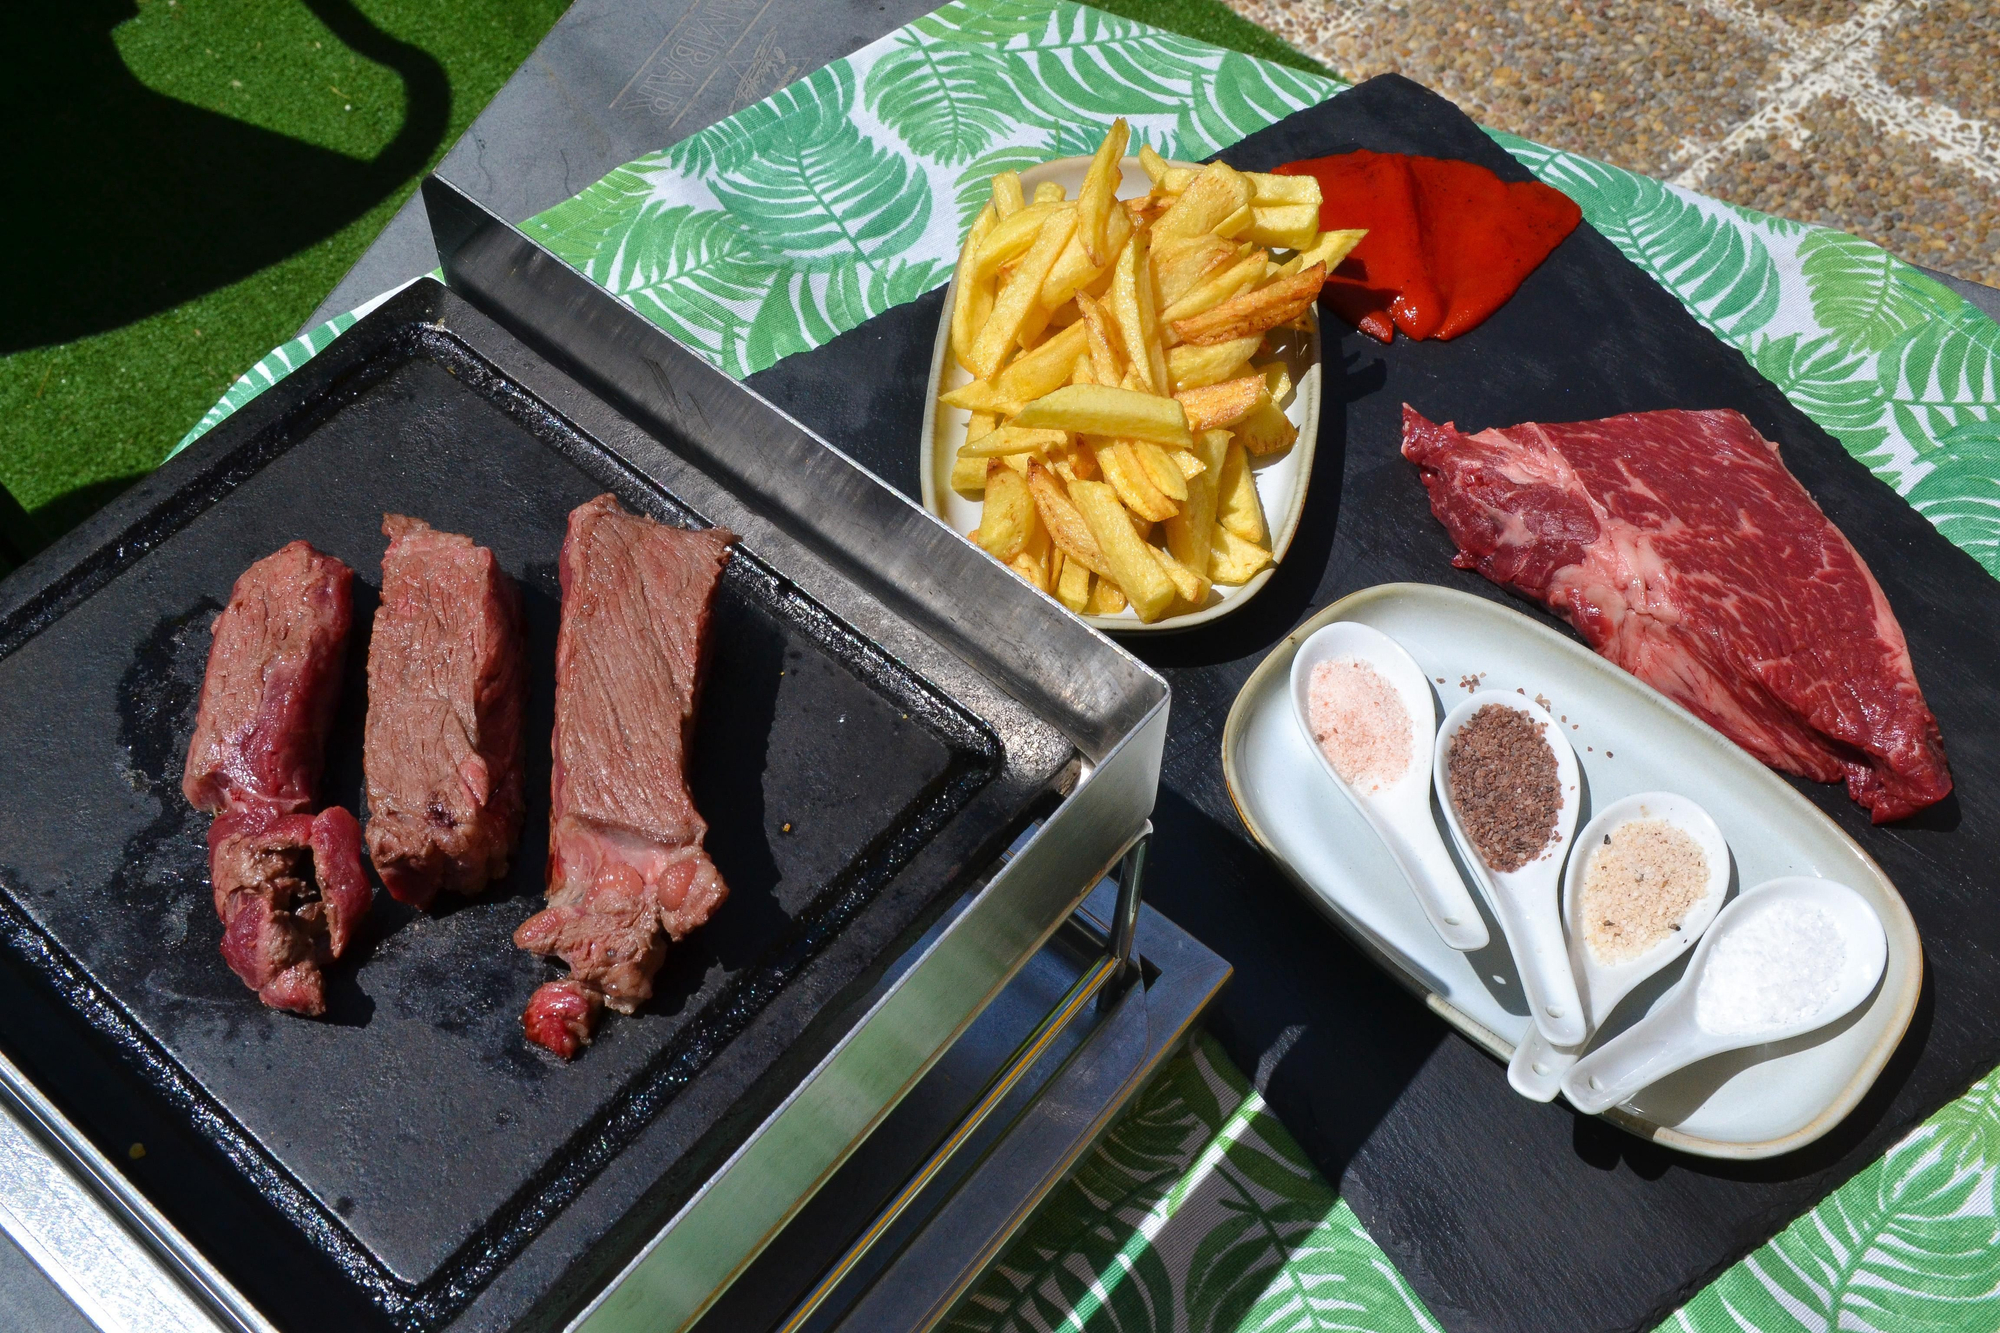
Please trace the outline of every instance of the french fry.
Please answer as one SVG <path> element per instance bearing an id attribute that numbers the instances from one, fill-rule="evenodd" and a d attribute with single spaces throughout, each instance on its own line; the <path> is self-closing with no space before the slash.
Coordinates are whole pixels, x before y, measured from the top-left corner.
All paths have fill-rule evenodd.
<path id="1" fill-rule="evenodd" d="M 997 222 L 997 212 L 989 202 L 975 221 L 962 248 L 955 275 L 955 289 L 951 331 L 951 345 L 954 358 L 962 367 L 968 363 L 973 339 L 990 310 L 994 294 L 994 285 L 990 277 L 982 280 L 975 276 L 977 252 L 981 244 Z M 985 309 L 979 309 L 983 296 Z"/>
<path id="2" fill-rule="evenodd" d="M 1168 352 L 1169 377 L 1175 392 L 1212 385 L 1237 376 L 1262 345 L 1262 334 L 1253 334 L 1231 341 L 1205 346 L 1179 345 Z"/>
<path id="3" fill-rule="evenodd" d="M 1248 464 L 1247 452 L 1239 442 L 1231 441 L 1218 477 L 1217 520 L 1219 525 L 1254 545 L 1269 549 L 1270 539 L 1264 514 Z"/>
<path id="4" fill-rule="evenodd" d="M 1152 196 L 1143 197 L 1121 201 L 1132 218 L 1135 228 L 1149 228 L 1164 207 L 1159 200 Z"/>
<path id="5" fill-rule="evenodd" d="M 978 494 L 984 491 L 988 459 L 975 456 L 967 456 L 962 449 L 954 461 L 951 473 L 950 484 L 955 490 L 965 494 Z"/>
<path id="6" fill-rule="evenodd" d="M 1204 464 L 1204 470 L 1187 481 L 1189 496 L 1180 513 L 1164 523 L 1168 548 L 1179 562 L 1192 573 L 1208 578 L 1217 509 L 1218 483 L 1228 451 L 1229 437 L 1225 430 L 1207 430 L 1198 434 L 1190 456 Z"/>
<path id="7" fill-rule="evenodd" d="M 1246 583 L 1265 567 L 1273 563 L 1271 553 L 1264 548 L 1249 542 L 1219 524 L 1214 529 L 1214 546 L 1211 556 L 1209 574 L 1214 583 L 1236 586 Z"/>
<path id="8" fill-rule="evenodd" d="M 1312 244 L 1281 266 L 1280 273 L 1288 276 L 1300 272 L 1314 264 L 1324 264 L 1329 273 L 1333 272 L 1366 234 L 1365 228 L 1322 232 Z"/>
<path id="9" fill-rule="evenodd" d="M 1262 280 L 1265 276 L 1268 254 L 1262 250 L 1255 250 L 1232 263 L 1218 267 L 1160 313 L 1160 321 L 1169 325 L 1214 308 Z"/>
<path id="10" fill-rule="evenodd" d="M 996 211 L 997 218 L 1004 221 L 1025 206 L 1025 201 L 1022 184 L 1018 173 L 1010 170 L 996 174 L 992 179 L 991 202 Z"/>
<path id="11" fill-rule="evenodd" d="M 1200 167 L 1176 167 L 1171 165 L 1166 168 L 1158 185 L 1159 191 L 1169 197 L 1176 196 L 1184 192 L 1200 172 Z"/>
<path id="12" fill-rule="evenodd" d="M 1023 351 L 1032 350 L 1043 340 L 1043 336 L 1051 321 L 1051 312 L 1040 304 L 1038 297 L 1032 299 L 1016 336 L 1016 343 Z"/>
<path id="13" fill-rule="evenodd" d="M 1108 578 L 1100 576 L 1093 581 L 1088 604 L 1088 613 L 1095 615 L 1114 615 L 1124 610 L 1128 603 L 1123 591 Z"/>
<path id="14" fill-rule="evenodd" d="M 1259 403 L 1236 427 L 1235 436 L 1249 455 L 1261 457 L 1281 452 L 1297 441 L 1297 429 L 1266 393 L 1261 395 Z"/>
<path id="15" fill-rule="evenodd" d="M 1293 386 L 1287 365 L 1281 361 L 1275 361 L 1261 368 L 1267 387 L 1267 391 L 1273 402 L 1282 407 L 1291 395 Z"/>
<path id="16" fill-rule="evenodd" d="M 1094 376 L 1099 384 L 1117 384 L 1122 377 L 1123 371 L 1116 334 L 1109 317 L 1095 299 L 1084 293 L 1078 293 L 1075 300 L 1087 332 L 1087 339 Z"/>
<path id="17" fill-rule="evenodd" d="M 1185 475 L 1162 446 L 1145 441 L 1121 442 L 1123 447 L 1142 468 L 1157 490 L 1167 498 L 1178 503 L 1187 500 Z"/>
<path id="18" fill-rule="evenodd" d="M 1118 330 L 1120 342 L 1128 355 L 1125 380 L 1141 392 L 1151 389 L 1149 357 L 1146 349 L 1142 315 L 1138 304 L 1137 255 L 1144 242 L 1136 232 L 1117 258 L 1112 268 L 1113 280 L 1106 305 Z"/>
<path id="19" fill-rule="evenodd" d="M 1031 525 L 1029 535 L 1020 552 L 1007 562 L 1014 572 L 1039 591 L 1048 592 L 1051 587 L 1049 565 L 1053 549 L 1046 527 L 1041 524 L 1031 503 L 1029 509 Z"/>
<path id="20" fill-rule="evenodd" d="M 1245 236 L 1256 243 L 1280 249 L 1303 250 L 1310 248 L 1318 236 L 1319 204 L 1300 204 L 1253 205 L 1251 225 Z"/>
<path id="21" fill-rule="evenodd" d="M 1212 229 L 1213 234 L 1228 239 L 1243 237 L 1251 228 L 1254 222 L 1254 213 L 1251 205 L 1245 204 L 1223 220 L 1216 223 Z"/>
<path id="22" fill-rule="evenodd" d="M 1033 244 L 1001 285 L 992 312 L 974 342 L 969 370 L 979 379 L 989 379 L 999 367 L 1031 312 L 1039 310 L 1036 299 L 1043 283 L 1075 226 L 1074 208 L 1058 210 L 1045 218 Z"/>
<path id="23" fill-rule="evenodd" d="M 972 411 L 969 418 L 966 438 L 968 442 L 979 439 L 997 428 L 998 422 L 996 414 L 982 411 Z"/>
<path id="24" fill-rule="evenodd" d="M 1242 174 L 1221 162 L 1212 162 L 1203 167 L 1174 202 L 1154 223 L 1151 229 L 1156 239 L 1196 235 L 1217 230 L 1217 226 L 1251 204 L 1251 186 Z"/>
<path id="25" fill-rule="evenodd" d="M 1035 507 L 1023 477 L 998 459 L 988 461 L 984 504 L 976 541 L 987 551 L 1003 562 L 1009 562 L 1024 549 L 1035 524 Z"/>
<path id="26" fill-rule="evenodd" d="M 1079 434 L 1142 439 L 1179 448 L 1189 448 L 1193 440 L 1187 429 L 1185 413 L 1178 401 L 1116 386 L 1065 386 L 1026 404 L 1014 418 L 1013 425 L 1064 430 Z"/>
<path id="27" fill-rule="evenodd" d="M 1044 181 L 1035 186 L 1032 203 L 1062 203 L 1066 198 L 1064 187 L 1054 181 Z"/>
<path id="28" fill-rule="evenodd" d="M 1215 384 L 1180 391 L 1176 396 L 1187 416 L 1190 431 L 1197 433 L 1214 429 L 1232 427 L 1251 413 L 1261 401 L 1268 401 L 1268 383 L 1262 374 L 1253 374 Z"/>
<path id="29" fill-rule="evenodd" d="M 1084 518 L 1070 498 L 1064 486 L 1050 470 L 1038 463 L 1031 463 L 1027 475 L 1028 486 L 1039 516 L 1049 532 L 1052 540 L 1064 553 L 1066 560 L 1073 561 L 1092 572 L 1108 575 L 1111 567 Z M 1087 485 L 1096 483 L 1075 482 L 1071 485 Z"/>
<path id="30" fill-rule="evenodd" d="M 1141 145 L 1138 155 L 1143 169 L 1155 186 L 1159 185 L 1169 170 L 1167 162 L 1153 149 L 1147 145 Z"/>
<path id="31" fill-rule="evenodd" d="M 1074 480 L 1102 480 L 1102 474 L 1096 463 L 1093 450 L 1079 443 L 1068 451 L 1051 457 L 1049 466 L 1061 479 L 1065 485 Z"/>
<path id="32" fill-rule="evenodd" d="M 1322 263 L 1255 289 L 1240 293 L 1203 313 L 1176 321 L 1173 328 L 1182 341 L 1200 346 L 1212 345 L 1263 332 L 1298 317 L 1311 307 L 1324 283 L 1327 270 Z M 996 300 L 996 317 L 1006 293 L 1003 289 L 1000 300 Z"/>
<path id="33" fill-rule="evenodd" d="M 1168 455 L 1185 478 L 1191 479 L 1208 471 L 1206 463 L 1191 450 L 1181 451 L 1171 451 Z"/>
<path id="34" fill-rule="evenodd" d="M 997 458 L 1019 453 L 1046 453 L 1067 448 L 1071 441 L 1067 432 L 1051 430 L 1034 430 L 1008 425 L 1000 427 L 976 440 L 970 440 L 960 448 L 959 457 Z"/>
<path id="35" fill-rule="evenodd" d="M 1322 202 L 1322 192 L 1318 179 L 1309 175 L 1281 175 L 1262 173 L 1244 173 L 1252 192 L 1251 201 L 1254 206 L 1297 204 L 1309 204 L 1317 209 Z"/>
<path id="36" fill-rule="evenodd" d="M 1056 597 L 1072 611 L 1080 614 L 1084 612 L 1089 602 L 1092 578 L 1092 572 L 1079 561 L 1071 559 L 1058 549 L 1053 556 L 1061 562 L 1054 589 Z"/>
<path id="37" fill-rule="evenodd" d="M 1164 308 L 1169 308 L 1208 275 L 1237 257 L 1239 247 L 1212 234 L 1204 233 L 1198 236 L 1156 243 L 1151 250 L 1151 257 L 1160 298 Z"/>
<path id="38" fill-rule="evenodd" d="M 1075 295 L 1103 274 L 1106 265 L 1091 258 L 1082 244 L 1082 223 L 1079 215 L 1079 225 L 1044 283 L 1038 299 L 1043 307 L 1053 312 L 1065 307 Z M 1113 209 L 1105 221 L 1105 244 L 1113 257 L 1132 235 L 1133 222 L 1123 209 Z"/>
<path id="39" fill-rule="evenodd" d="M 1044 223 L 1059 208 L 1055 203 L 1023 207 L 1003 221 L 998 221 L 980 242 L 974 270 L 979 276 L 990 279 L 1006 265 L 1014 263 L 1034 244 Z"/>
<path id="40" fill-rule="evenodd" d="M 1124 504 L 1136 514 L 1150 522 L 1161 520 L 1177 512 L 1177 506 L 1158 490 L 1141 464 L 1122 448 L 1129 442 L 1102 439 L 1090 441 L 1091 451 L 1106 483 L 1110 484 Z"/>
<path id="41" fill-rule="evenodd" d="M 1148 544 L 1145 549 L 1151 553 L 1163 571 L 1173 583 L 1181 599 L 1198 608 L 1206 601 L 1211 584 L 1208 578 L 1194 573 L 1179 561 L 1167 550 Z"/>
<path id="42" fill-rule="evenodd" d="M 1148 544 L 1140 538 L 1111 484 L 1078 481 L 1071 487 L 1071 498 L 1111 568 L 1111 575 L 1142 620 L 1150 622 L 1163 616 L 1179 591 L 1154 557 Z"/>
<path id="43" fill-rule="evenodd" d="M 1148 256 L 1148 241 L 1145 231 L 1135 232 L 1115 263 L 1110 306 L 1130 360 L 1130 368 L 1137 372 L 1140 389 L 1164 394 L 1167 390 L 1166 366 L 1154 301 L 1154 283 Z"/>
<path id="44" fill-rule="evenodd" d="M 993 383 L 997 398 L 1013 403 L 1018 412 L 1019 406 L 1036 399 L 1067 383 L 1078 360 L 1088 354 L 1088 330 L 1080 321 L 1053 335 L 1006 366 Z"/>
<path id="45" fill-rule="evenodd" d="M 1077 234 L 1092 266 L 1100 269 L 1109 262 L 1114 253 L 1107 238 L 1107 224 L 1122 176 L 1121 166 L 1129 136 L 1129 127 L 1125 119 L 1121 117 L 1115 120 L 1096 152 L 1079 191 Z"/>
<path id="46" fill-rule="evenodd" d="M 1025 405 L 1024 401 L 1011 398 L 992 381 L 976 379 L 940 395 L 938 400 L 946 406 L 964 409 L 979 415 L 998 416 L 1011 416 Z"/>

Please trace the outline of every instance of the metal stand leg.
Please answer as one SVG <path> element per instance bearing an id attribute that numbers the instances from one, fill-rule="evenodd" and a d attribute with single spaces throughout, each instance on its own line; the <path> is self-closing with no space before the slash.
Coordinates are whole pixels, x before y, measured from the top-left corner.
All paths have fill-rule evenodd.
<path id="1" fill-rule="evenodd" d="M 1143 832 L 1127 853 L 1121 867 L 1118 893 L 1111 929 L 1110 950 L 1116 964 L 1113 986 L 1122 992 L 1138 974 L 1138 963 L 1134 948 L 1152 829 L 1149 821 Z"/>

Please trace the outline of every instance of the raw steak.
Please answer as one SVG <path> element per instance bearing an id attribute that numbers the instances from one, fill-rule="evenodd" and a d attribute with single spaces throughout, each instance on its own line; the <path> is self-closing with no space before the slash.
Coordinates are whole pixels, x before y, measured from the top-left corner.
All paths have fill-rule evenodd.
<path id="1" fill-rule="evenodd" d="M 369 700 L 364 749 L 369 808 L 366 837 L 369 854 L 384 885 L 399 901 L 427 908 L 441 889 L 470 896 L 507 870 L 522 822 L 522 707 L 526 683 L 520 593 L 489 550 L 460 535 L 439 532 L 417 519 L 391 514 L 384 517 L 383 532 L 392 539 L 383 560 L 382 600 L 374 621 L 368 664 Z"/>
<path id="2" fill-rule="evenodd" d="M 353 815 L 337 806 L 312 815 L 326 742 L 340 690 L 344 651 L 351 620 L 351 570 L 299 540 L 251 566 L 236 582 L 229 604 L 218 616 L 183 781 L 184 794 L 195 807 L 216 815 L 209 837 L 214 904 L 224 925 L 222 952 L 232 969 L 272 1007 L 314 1016 L 325 1010 L 323 964 L 342 954 L 371 901 L 360 863 L 360 832 Z"/>
<path id="3" fill-rule="evenodd" d="M 707 826 L 692 804 L 685 780 L 685 757 L 702 669 L 711 604 L 735 535 L 723 530 L 687 531 L 628 514 L 606 494 L 573 510 L 559 564 L 563 601 L 558 651 L 547 907 L 516 930 L 516 945 L 538 954 L 560 956 L 571 968 L 569 977 L 539 988 L 522 1018 L 528 1038 L 568 1058 L 588 1039 L 602 1005 L 630 1014 L 649 997 L 667 946 L 703 924 L 728 895 L 725 883 L 701 847 Z"/>
<path id="4" fill-rule="evenodd" d="M 1461 549 L 1453 562 L 1539 600 L 1570 621 L 1600 654 L 1682 704 L 1772 767 L 1820 781 L 1846 780 L 1849 793 L 1879 823 L 1904 817 L 1943 798 L 1952 788 L 1938 726 L 1919 689 L 1901 628 L 1862 558 L 1779 460 L 1777 448 L 1735 411 L 1654 411 L 1579 423 L 1522 425 L 1469 435 L 1431 422 L 1405 404 L 1402 452 L 1420 467 L 1433 511 Z"/>

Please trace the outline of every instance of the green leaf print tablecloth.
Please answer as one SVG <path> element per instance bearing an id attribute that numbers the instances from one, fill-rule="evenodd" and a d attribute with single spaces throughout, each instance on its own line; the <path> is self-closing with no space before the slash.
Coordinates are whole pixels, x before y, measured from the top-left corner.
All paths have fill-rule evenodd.
<path id="1" fill-rule="evenodd" d="M 711 128 L 614 171 L 581 194 L 523 224 L 531 235 L 726 372 L 742 378 L 945 283 L 962 234 L 995 171 L 1091 150 L 1112 117 L 1127 116 L 1135 138 L 1172 157 L 1200 158 L 1347 86 L 1058 0 L 955 2 Z M 1205 1041 L 1180 1060 L 1048 1203 L 953 1316 L 954 1330 L 1436 1330 L 1422 1303 L 1219 1050 Z M 1948 289 L 1866 241 L 1748 211 L 1513 136 L 1495 136 L 1534 172 L 1578 201 L 1589 220 L 1959 546 L 2000 577 L 2000 328 Z M 1677 1312 L 1668 1326 L 1689 1333 L 1822 1333 L 1826 1330 L 1991 1330 L 2000 1326 L 2000 1074 L 1990 1076 Z M 189 434 L 183 446 L 324 347 L 362 313 L 355 311 L 285 344 L 248 372 Z"/>

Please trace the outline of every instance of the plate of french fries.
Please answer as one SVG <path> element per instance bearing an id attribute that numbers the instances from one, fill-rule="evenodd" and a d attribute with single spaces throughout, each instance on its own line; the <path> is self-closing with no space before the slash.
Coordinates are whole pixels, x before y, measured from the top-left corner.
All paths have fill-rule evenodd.
<path id="1" fill-rule="evenodd" d="M 932 368 L 933 405 L 922 440 L 922 487 L 927 507 L 1029 583 L 1104 630 L 1147 631 L 1187 629 L 1231 611 L 1259 591 L 1284 556 L 1302 512 L 1317 431 L 1320 375 L 1315 299 L 1325 278 L 1362 236 L 1358 231 L 1320 232 L 1317 181 L 1166 161 L 1147 147 L 1128 157 L 1128 128 L 1120 119 L 1091 157 L 1066 158 L 994 177 L 990 201 L 969 229 L 947 298 Z"/>

